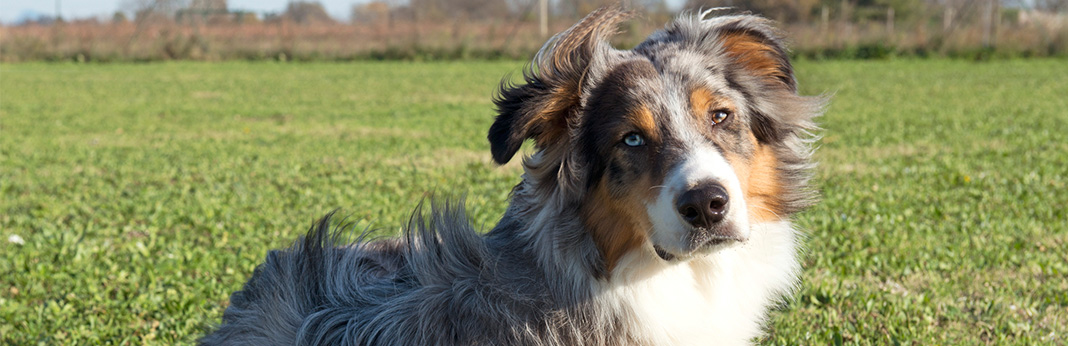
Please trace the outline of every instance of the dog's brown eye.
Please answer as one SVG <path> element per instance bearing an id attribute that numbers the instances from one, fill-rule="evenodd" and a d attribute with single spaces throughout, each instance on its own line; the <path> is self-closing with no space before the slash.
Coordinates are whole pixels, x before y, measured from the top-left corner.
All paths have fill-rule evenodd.
<path id="1" fill-rule="evenodd" d="M 713 111 L 712 112 L 712 120 L 714 124 L 718 124 L 726 120 L 730 114 L 728 111 L 724 110 L 715 110 Z"/>

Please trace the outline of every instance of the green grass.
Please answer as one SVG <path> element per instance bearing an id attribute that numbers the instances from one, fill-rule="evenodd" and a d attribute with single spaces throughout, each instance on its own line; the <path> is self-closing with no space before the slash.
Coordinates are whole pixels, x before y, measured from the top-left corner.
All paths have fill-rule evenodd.
<path id="1" fill-rule="evenodd" d="M 0 344 L 188 344 L 218 320 L 230 293 L 239 288 L 269 249 L 288 245 L 318 217 L 336 208 L 363 225 L 396 231 L 427 191 L 442 196 L 466 195 L 473 221 L 487 228 L 496 222 L 519 175 L 515 165 L 498 168 L 490 163 L 485 134 L 493 115 L 490 99 L 500 77 L 522 66 L 517 62 L 406 63 L 389 62 L 344 64 L 190 63 L 87 65 L 45 64 L 0 64 L 0 236 Z M 1068 97 L 1068 63 L 1062 59 L 976 63 L 956 61 L 798 62 L 798 76 L 805 94 L 835 93 L 829 112 L 820 121 L 826 130 L 817 158 L 822 203 L 797 217 L 807 234 L 803 281 L 796 297 L 773 313 L 765 344 L 1054 344 L 1068 341 Z M 23 246 L 6 240 L 13 234 L 25 239 Z"/>

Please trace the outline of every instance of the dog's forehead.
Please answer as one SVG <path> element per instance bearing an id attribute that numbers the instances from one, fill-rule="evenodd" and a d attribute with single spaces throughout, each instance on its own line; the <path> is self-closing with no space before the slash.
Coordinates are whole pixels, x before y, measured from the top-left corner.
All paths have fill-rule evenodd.
<path id="1" fill-rule="evenodd" d="M 598 102 L 615 103 L 618 108 L 645 107 L 657 116 L 667 116 L 688 110 L 692 94 L 697 90 L 705 90 L 719 97 L 737 102 L 742 95 L 732 88 L 723 64 L 718 63 L 717 59 L 689 50 L 673 48 L 654 51 L 632 51 L 613 66 L 601 81 L 596 91 Z M 678 119 L 692 119 L 691 116 Z"/>
<path id="2" fill-rule="evenodd" d="M 661 145 L 657 150 L 666 155 L 680 154 L 697 147 L 712 146 L 718 151 L 747 156 L 753 149 L 747 138 L 748 120 L 746 94 L 731 82 L 730 64 L 719 63 L 717 58 L 701 52 L 680 48 L 652 51 L 630 51 L 631 55 L 622 55 L 602 76 L 590 100 L 588 123 L 593 130 L 588 134 L 600 138 L 598 147 L 607 148 L 624 133 L 637 130 Z M 724 110 L 732 114 L 732 123 L 720 125 L 714 133 L 709 115 L 712 110 Z M 673 159 L 662 157 L 661 167 Z"/>
<path id="3" fill-rule="evenodd" d="M 647 59 L 634 55 L 611 66 L 592 90 L 587 107 L 589 113 L 588 123 L 618 123 L 639 113 L 645 112 L 651 115 L 658 113 L 666 87 L 657 68 Z"/>
<path id="4" fill-rule="evenodd" d="M 638 97 L 649 96 L 644 94 L 661 92 L 664 86 L 660 78 L 661 74 L 659 70 L 653 62 L 641 56 L 633 55 L 615 64 L 610 70 L 601 83 L 601 91 L 608 93 L 623 93 L 620 96 Z"/>
<path id="5" fill-rule="evenodd" d="M 727 62 L 721 57 L 705 52 L 700 52 L 679 47 L 674 47 L 642 52 L 657 68 L 663 77 L 670 80 L 668 84 L 675 86 L 680 90 L 689 91 L 697 87 L 701 87 L 713 90 L 726 90 L 730 88 L 727 79 Z"/>

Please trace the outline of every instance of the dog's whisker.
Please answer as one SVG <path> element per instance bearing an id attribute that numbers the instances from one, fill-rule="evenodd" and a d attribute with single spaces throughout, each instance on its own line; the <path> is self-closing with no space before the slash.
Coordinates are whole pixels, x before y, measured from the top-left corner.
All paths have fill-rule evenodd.
<path id="1" fill-rule="evenodd" d="M 753 205 L 751 206 L 761 210 L 766 211 L 770 213 L 779 219 L 784 219 L 784 217 L 774 210 L 762 205 Z"/>

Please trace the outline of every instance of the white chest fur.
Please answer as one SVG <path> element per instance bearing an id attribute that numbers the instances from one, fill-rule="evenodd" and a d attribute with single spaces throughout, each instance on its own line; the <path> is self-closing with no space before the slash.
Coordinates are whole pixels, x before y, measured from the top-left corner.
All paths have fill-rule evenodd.
<path id="1" fill-rule="evenodd" d="M 623 257 L 613 272 L 612 279 L 603 286 L 602 303 L 631 315 L 627 319 L 635 336 L 652 344 L 665 345 L 745 345 L 761 333 L 761 324 L 767 308 L 793 287 L 799 268 L 796 258 L 796 233 L 788 222 L 777 222 L 752 225 L 753 233 L 749 241 L 713 253 L 704 257 L 682 262 L 666 262 L 655 256 L 650 249 L 635 252 Z"/>

